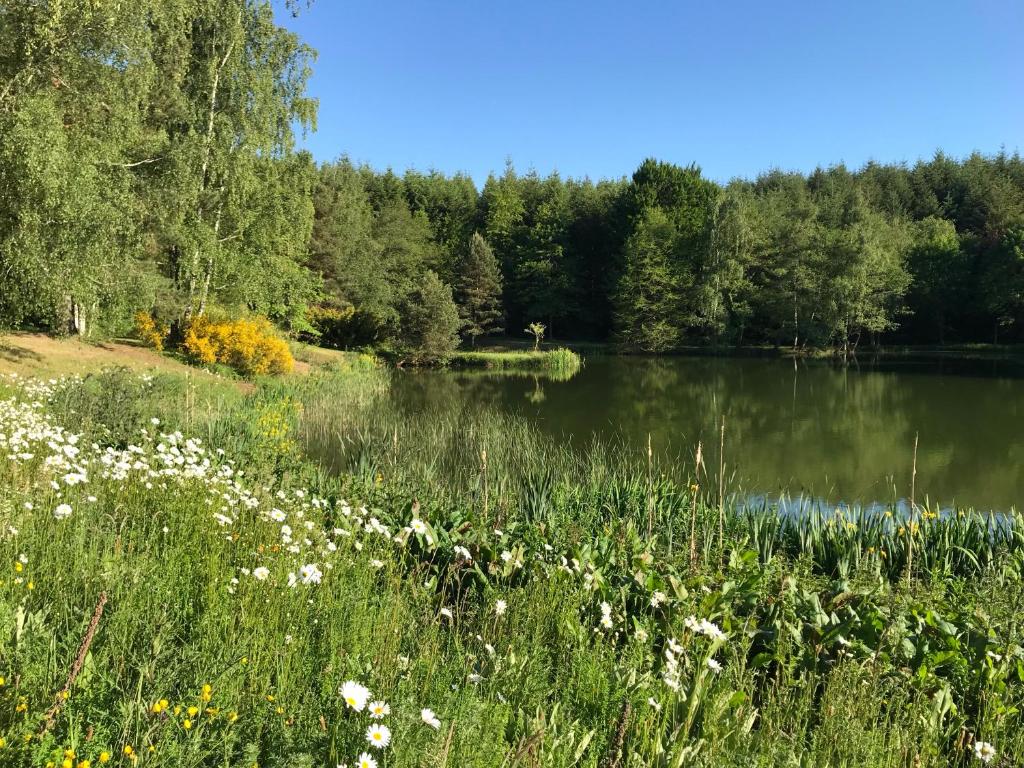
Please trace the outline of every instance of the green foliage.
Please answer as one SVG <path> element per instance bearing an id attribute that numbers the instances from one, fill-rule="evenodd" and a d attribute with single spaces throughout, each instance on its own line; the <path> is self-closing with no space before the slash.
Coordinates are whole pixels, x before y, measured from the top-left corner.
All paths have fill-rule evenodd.
<path id="1" fill-rule="evenodd" d="M 502 280 L 499 266 L 492 249 L 479 233 L 474 232 L 467 253 L 458 270 L 458 286 L 456 296 L 463 324 L 462 331 L 469 336 L 474 346 L 478 336 L 501 332 L 503 316 L 501 301 Z"/>
<path id="2" fill-rule="evenodd" d="M 422 285 L 409 297 L 406 309 L 402 337 L 405 341 L 404 350 L 413 364 L 438 363 L 446 362 L 459 345 L 458 331 L 461 324 L 450 286 L 444 284 L 433 271 L 428 270 L 424 275 Z"/>
<path id="3" fill-rule="evenodd" d="M 559 348 L 526 352 L 519 351 L 499 352 L 458 352 L 453 355 L 451 361 L 453 366 L 468 367 L 478 367 L 499 370 L 537 370 L 569 375 L 575 374 L 583 364 L 579 354 L 567 349 Z"/>
<path id="4" fill-rule="evenodd" d="M 650 208 L 642 212 L 625 246 L 625 266 L 615 298 L 617 338 L 621 344 L 646 352 L 657 353 L 668 351 L 676 346 L 680 337 L 680 319 L 684 276 L 678 275 L 672 258 L 676 243 L 676 231 L 667 214 L 659 208 Z"/>
<path id="5" fill-rule="evenodd" d="M 364 750 L 368 716 L 345 707 L 336 690 L 347 679 L 363 682 L 390 705 L 388 765 L 410 766 L 431 762 L 440 750 L 459 765 L 497 766 L 528 749 L 542 764 L 599 766 L 619 755 L 631 765 L 833 764 L 949 768 L 970 762 L 975 742 L 991 742 L 1004 763 L 1020 755 L 1023 677 L 1019 625 L 1024 545 L 1016 518 L 993 522 L 972 513 L 916 516 L 808 510 L 805 517 L 725 503 L 724 538 L 718 545 L 719 507 L 688 483 L 648 474 L 631 456 L 599 447 L 585 455 L 542 438 L 526 422 L 480 410 L 447 416 L 406 412 L 387 397 L 387 370 L 357 364 L 346 372 L 270 383 L 243 397 L 234 387 L 112 373 L 24 393 L 46 405 L 18 412 L 19 392 L 3 383 L 2 431 L 30 412 L 82 430 L 76 462 L 90 465 L 89 481 L 51 487 L 57 431 L 37 432 L 33 459 L 4 459 L 0 472 L 5 520 L 19 532 L 0 537 L 0 556 L 10 571 L 0 587 L 4 765 L 40 765 L 73 749 L 79 761 L 131 750 L 152 766 L 220 764 L 337 764 Z M 52 723 L 45 725 L 54 690 L 63 686 L 102 590 L 108 599 L 88 655 Z M 132 446 L 133 470 L 102 471 L 105 446 Z M 908 580 L 901 554 L 911 537 L 919 554 Z M 190 472 L 147 473 L 146 462 L 172 468 L 178 455 Z M 423 706 L 436 712 L 443 726 L 436 732 L 420 721 Z M 318 565 L 320 583 L 298 577 L 304 564 Z M 299 529 L 295 555 L 280 543 Z M 52 511 L 65 501 L 72 515 L 58 521 Z"/>

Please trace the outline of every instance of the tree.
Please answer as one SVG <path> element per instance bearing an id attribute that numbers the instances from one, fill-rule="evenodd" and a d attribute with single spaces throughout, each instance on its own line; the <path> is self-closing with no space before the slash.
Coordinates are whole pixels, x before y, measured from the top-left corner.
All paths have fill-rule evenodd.
<path id="1" fill-rule="evenodd" d="M 1008 231 L 991 257 L 990 263 L 982 279 L 982 285 L 986 298 L 986 307 L 993 317 L 993 342 L 998 343 L 1000 328 L 1010 329 L 1024 320 L 1024 228 Z"/>
<path id="2" fill-rule="evenodd" d="M 650 207 L 641 214 L 624 248 L 624 270 L 615 295 L 615 322 L 617 339 L 622 344 L 648 353 L 661 353 L 674 348 L 679 341 L 682 324 L 680 316 L 681 290 L 678 276 L 673 268 L 672 259 L 677 231 L 668 215 L 660 207 Z"/>
<path id="3" fill-rule="evenodd" d="M 969 268 L 954 225 L 948 220 L 930 216 L 915 224 L 907 264 L 913 279 L 909 290 L 908 301 L 915 327 L 919 329 L 920 337 L 934 340 L 941 344 L 945 343 L 949 316 L 956 317 L 968 289 Z"/>
<path id="4" fill-rule="evenodd" d="M 296 35 L 274 24 L 272 5 L 264 0 L 203 0 L 184 24 L 169 24 L 168 45 L 167 90 L 155 104 L 151 119 L 162 124 L 165 139 L 160 147 L 163 189 L 174 204 L 161 229 L 183 298 L 183 319 L 204 312 L 213 292 L 233 286 L 231 275 L 239 261 L 262 261 L 249 275 L 270 277 L 279 266 L 272 251 L 246 246 L 254 227 L 259 226 L 263 238 L 274 227 L 278 243 L 294 236 L 297 250 L 304 248 L 309 224 L 278 213 L 289 206 L 265 206 L 267 196 L 286 195 L 291 191 L 273 181 L 267 167 L 293 153 L 293 125 L 313 126 L 316 104 L 304 94 L 313 52 Z"/>
<path id="5" fill-rule="evenodd" d="M 491 248 L 479 233 L 473 233 L 468 250 L 458 269 L 458 287 L 457 296 L 464 333 L 469 336 L 474 347 L 478 336 L 501 332 L 503 315 L 501 303 L 502 280 L 499 266 Z"/>
<path id="6" fill-rule="evenodd" d="M 733 184 L 726 190 L 717 207 L 710 244 L 698 278 L 697 309 L 698 324 L 717 342 L 724 333 L 733 332 L 740 340 L 752 311 L 750 301 L 753 287 L 748 273 L 753 256 L 755 232 L 749 203 L 746 193 L 739 184 Z"/>
<path id="7" fill-rule="evenodd" d="M 415 364 L 436 363 L 445 363 L 457 348 L 459 343 L 458 330 L 461 323 L 450 286 L 443 283 L 433 271 L 427 270 L 418 289 L 409 297 L 404 315 L 403 332 L 404 348 L 409 360 Z"/>
<path id="8" fill-rule="evenodd" d="M 534 346 L 533 351 L 537 352 L 546 332 L 546 326 L 539 322 L 531 322 L 524 331 L 533 337 L 534 341 Z"/>

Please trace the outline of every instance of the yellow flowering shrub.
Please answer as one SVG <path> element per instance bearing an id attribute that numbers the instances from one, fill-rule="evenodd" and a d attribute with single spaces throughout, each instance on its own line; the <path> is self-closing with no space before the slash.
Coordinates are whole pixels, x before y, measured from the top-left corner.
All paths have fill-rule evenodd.
<path id="1" fill-rule="evenodd" d="M 283 374 L 293 371 L 294 361 L 286 342 L 274 335 L 270 322 L 262 318 L 215 321 L 203 315 L 191 321 L 184 334 L 182 349 L 191 359 L 203 364 L 222 363 L 245 375 Z"/>
<path id="2" fill-rule="evenodd" d="M 150 313 L 144 311 L 140 311 L 135 314 L 134 318 L 136 331 L 141 341 L 148 346 L 153 348 L 159 351 L 163 350 L 165 341 L 169 335 L 170 329 L 168 326 L 159 324 Z"/>

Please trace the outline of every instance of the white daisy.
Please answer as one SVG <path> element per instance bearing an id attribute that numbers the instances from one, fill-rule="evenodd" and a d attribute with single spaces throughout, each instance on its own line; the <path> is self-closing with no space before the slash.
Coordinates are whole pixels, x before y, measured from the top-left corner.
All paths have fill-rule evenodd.
<path id="1" fill-rule="evenodd" d="M 340 694 L 348 706 L 357 711 L 362 711 L 365 707 L 370 696 L 370 691 L 364 686 L 354 681 L 348 680 L 340 687 Z"/>
<path id="2" fill-rule="evenodd" d="M 428 708 L 421 709 L 421 718 L 423 722 L 436 730 L 440 728 L 440 721 L 432 710 Z"/>
<path id="3" fill-rule="evenodd" d="M 391 737 L 391 733 L 388 727 L 382 724 L 376 724 L 369 727 L 366 732 L 366 739 L 371 746 L 380 749 L 386 748 L 390 742 Z"/>

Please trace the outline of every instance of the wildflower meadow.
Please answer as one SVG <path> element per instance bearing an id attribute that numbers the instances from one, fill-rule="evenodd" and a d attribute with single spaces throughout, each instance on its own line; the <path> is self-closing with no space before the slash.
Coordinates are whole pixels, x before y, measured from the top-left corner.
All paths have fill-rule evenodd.
<path id="1" fill-rule="evenodd" d="M 387 398 L 389 372 L 364 357 L 343 368 L 259 384 L 249 393 L 223 381 L 113 371 L 46 381 L 6 376 L 0 389 L 0 766 L 99 766 L 496 766 L 1016 766 L 1024 753 L 1021 714 L 1024 668 L 1020 623 L 1024 542 L 1016 516 L 921 508 L 866 512 L 817 508 L 784 516 L 772 503 L 747 504 L 697 458 L 683 480 L 653 457 L 608 444 L 578 450 L 545 440 L 522 421 L 483 410 L 447 421 L 401 410 Z"/>

